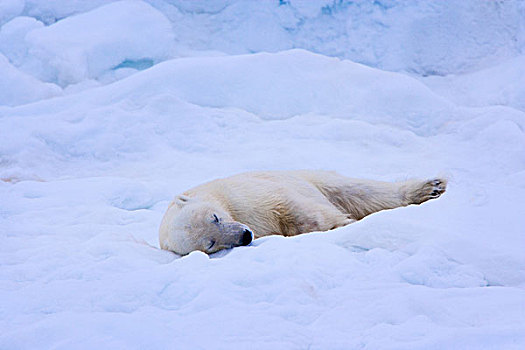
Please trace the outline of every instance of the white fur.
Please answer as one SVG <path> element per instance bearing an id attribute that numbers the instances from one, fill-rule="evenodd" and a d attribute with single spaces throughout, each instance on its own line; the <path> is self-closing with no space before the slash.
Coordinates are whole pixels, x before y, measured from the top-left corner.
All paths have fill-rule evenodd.
<path id="1" fill-rule="evenodd" d="M 274 234 L 290 236 L 315 231 L 324 231 L 343 226 L 377 211 L 409 205 L 422 203 L 430 199 L 439 197 L 445 191 L 447 180 L 437 179 L 421 181 L 415 180 L 394 183 L 369 180 L 347 178 L 334 172 L 305 170 L 303 171 L 274 171 L 245 173 L 222 179 L 215 180 L 191 189 L 176 197 L 169 207 L 161 223 L 159 235 L 161 248 L 173 251 L 180 254 L 187 254 L 195 249 L 210 253 L 222 249 L 240 245 L 242 233 L 247 229 L 251 230 L 255 238 Z"/>

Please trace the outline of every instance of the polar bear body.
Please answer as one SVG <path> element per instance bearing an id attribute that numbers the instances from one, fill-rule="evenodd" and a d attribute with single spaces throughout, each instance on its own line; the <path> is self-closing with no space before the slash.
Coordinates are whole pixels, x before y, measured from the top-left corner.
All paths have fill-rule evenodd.
<path id="1" fill-rule="evenodd" d="M 186 254 L 194 250 L 199 250 L 210 253 L 226 248 L 248 244 L 251 239 L 273 234 L 291 236 L 314 231 L 325 231 L 349 224 L 377 211 L 413 204 L 419 204 L 430 199 L 439 197 L 445 190 L 447 180 L 439 179 L 422 181 L 414 180 L 394 183 L 350 178 L 328 171 L 303 170 L 299 171 L 278 171 L 250 172 L 212 181 L 189 190 L 176 197 L 167 210 L 160 227 L 160 247 L 181 254 Z"/>

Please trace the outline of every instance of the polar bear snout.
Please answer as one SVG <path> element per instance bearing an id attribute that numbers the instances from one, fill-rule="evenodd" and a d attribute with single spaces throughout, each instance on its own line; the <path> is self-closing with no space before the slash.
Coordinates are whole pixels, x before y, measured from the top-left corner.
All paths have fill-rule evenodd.
<path id="1" fill-rule="evenodd" d="M 225 245 L 228 245 L 228 241 L 231 246 L 247 246 L 253 241 L 254 237 L 252 230 L 247 226 L 243 224 L 233 221 L 235 222 L 225 223 L 221 231 L 221 236 L 225 238 L 223 238 Z"/>
<path id="2" fill-rule="evenodd" d="M 243 246 L 249 245 L 252 242 L 253 238 L 253 232 L 248 229 L 244 229 L 242 238 L 241 243 L 242 247 Z"/>

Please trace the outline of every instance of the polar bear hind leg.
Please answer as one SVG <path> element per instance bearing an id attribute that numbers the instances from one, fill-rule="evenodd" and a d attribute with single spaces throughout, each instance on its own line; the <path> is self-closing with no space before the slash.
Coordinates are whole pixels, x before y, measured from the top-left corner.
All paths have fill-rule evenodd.
<path id="1" fill-rule="evenodd" d="M 437 198 L 446 191 L 447 180 L 443 179 L 421 180 L 413 180 L 398 182 L 387 182 L 347 178 L 343 176 L 338 175 L 324 181 L 315 181 L 318 179 L 312 179 L 312 181 L 329 201 L 343 213 L 347 215 L 350 219 L 359 220 L 370 214 L 383 210 L 406 206 L 413 204 L 420 204 L 431 199 Z"/>

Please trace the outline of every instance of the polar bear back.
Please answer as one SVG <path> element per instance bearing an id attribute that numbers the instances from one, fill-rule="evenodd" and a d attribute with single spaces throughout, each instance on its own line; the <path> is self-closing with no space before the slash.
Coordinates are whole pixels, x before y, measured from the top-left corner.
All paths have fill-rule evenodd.
<path id="1" fill-rule="evenodd" d="M 331 206 L 330 202 L 319 189 L 318 185 L 328 181 L 322 179 L 331 179 L 335 183 L 338 177 L 336 173 L 325 171 L 269 171 L 267 172 L 248 172 L 209 182 L 184 192 L 185 195 L 219 203 L 226 210 L 231 214 L 233 219 L 249 226 L 253 231 L 255 237 L 273 234 L 294 235 L 302 233 L 300 227 L 310 220 L 309 213 L 316 214 L 320 205 Z"/>

